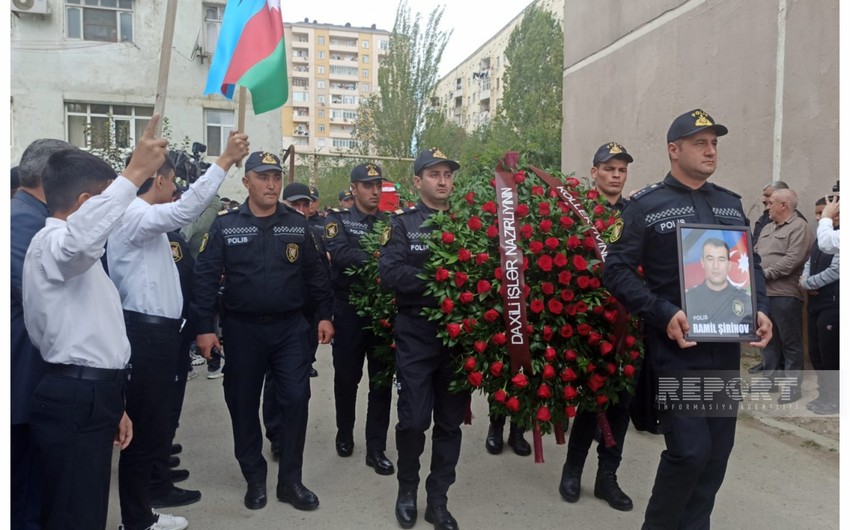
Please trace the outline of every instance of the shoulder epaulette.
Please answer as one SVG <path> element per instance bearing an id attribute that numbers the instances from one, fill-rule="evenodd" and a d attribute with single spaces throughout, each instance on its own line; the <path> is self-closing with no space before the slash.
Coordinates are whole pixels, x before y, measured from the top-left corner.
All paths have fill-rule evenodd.
<path id="1" fill-rule="evenodd" d="M 741 199 L 741 195 L 740 195 L 733 191 L 723 187 L 716 184 L 713 184 L 716 189 L 720 191 L 722 191 L 729 194 L 738 199 Z"/>
<path id="2" fill-rule="evenodd" d="M 663 182 L 658 182 L 644 188 L 636 192 L 628 198 L 630 200 L 634 200 L 639 199 L 644 196 L 665 186 Z"/>
<path id="3" fill-rule="evenodd" d="M 239 207 L 235 207 L 235 208 L 224 209 L 218 212 L 217 214 L 218 216 L 222 216 L 227 214 L 234 213 L 239 211 Z"/>
<path id="4" fill-rule="evenodd" d="M 415 211 L 417 210 L 416 206 L 408 206 L 410 207 L 400 208 L 391 213 L 395 214 L 393 215 L 399 215 Z"/>
<path id="5" fill-rule="evenodd" d="M 337 213 L 341 213 L 348 212 L 349 210 L 349 208 L 341 207 L 336 207 L 329 209 L 333 212 Z"/>

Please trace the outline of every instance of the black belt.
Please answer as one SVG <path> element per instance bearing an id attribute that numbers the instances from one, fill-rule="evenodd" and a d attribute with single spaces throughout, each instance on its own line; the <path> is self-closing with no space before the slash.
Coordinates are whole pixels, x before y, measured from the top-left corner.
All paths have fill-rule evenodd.
<path id="1" fill-rule="evenodd" d="M 84 380 L 108 382 L 112 381 L 117 382 L 124 379 L 125 373 L 125 369 L 108 369 L 85 366 L 64 364 L 56 364 L 50 363 L 48 366 L 48 373 L 52 375 Z"/>
<path id="2" fill-rule="evenodd" d="M 135 323 L 149 325 L 153 325 L 176 328 L 178 331 L 182 330 L 185 319 L 177 319 L 145 314 L 133 311 L 124 310 L 124 317 L 126 322 L 131 323 Z"/>
<path id="3" fill-rule="evenodd" d="M 289 319 L 302 313 L 302 310 L 298 309 L 281 313 L 257 315 L 228 311 L 226 313 L 226 317 L 234 318 L 238 320 L 255 323 L 266 324 L 273 323 Z"/>

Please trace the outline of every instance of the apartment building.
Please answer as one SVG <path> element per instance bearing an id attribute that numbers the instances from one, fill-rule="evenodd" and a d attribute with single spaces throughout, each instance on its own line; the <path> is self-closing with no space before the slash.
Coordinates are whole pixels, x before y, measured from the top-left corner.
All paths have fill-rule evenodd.
<path id="1" fill-rule="evenodd" d="M 372 27 L 353 27 L 349 24 L 341 25 L 319 23 L 306 19 L 302 22 L 285 22 L 288 73 L 290 78 L 290 96 L 282 111 L 283 146 L 295 145 L 298 153 L 319 151 L 336 152 L 357 149 L 357 144 L 352 135 L 360 102 L 378 90 L 378 68 L 388 49 L 391 32 Z"/>
<path id="2" fill-rule="evenodd" d="M 448 119 L 470 132 L 487 123 L 494 117 L 503 95 L 503 77 L 507 64 L 505 53 L 512 31 L 522 20 L 526 8 L 502 28 L 493 28 L 494 33 L 485 43 L 439 81 L 431 99 L 431 106 L 442 110 Z M 552 14 L 556 20 L 563 24 L 564 8 L 564 0 L 535 0 L 532 4 Z"/>

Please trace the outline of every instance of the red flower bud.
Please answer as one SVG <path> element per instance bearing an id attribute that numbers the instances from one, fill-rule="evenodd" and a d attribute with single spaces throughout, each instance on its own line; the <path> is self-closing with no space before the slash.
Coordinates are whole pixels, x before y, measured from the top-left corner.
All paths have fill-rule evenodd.
<path id="1" fill-rule="evenodd" d="M 522 238 L 522 239 L 526 239 L 526 240 L 531 238 L 533 234 L 533 227 L 528 224 L 524 224 L 520 229 L 520 234 Z"/>
<path id="2" fill-rule="evenodd" d="M 541 232 L 545 233 L 549 233 L 552 229 L 553 223 L 550 219 L 543 219 L 538 225 Z"/>
<path id="3" fill-rule="evenodd" d="M 550 312 L 555 315 L 560 315 L 563 311 L 563 304 L 559 301 L 555 299 L 550 299 L 547 305 Z"/>
<path id="4" fill-rule="evenodd" d="M 476 388 L 480 386 L 483 380 L 483 373 L 475 371 L 471 373 L 467 376 L 467 380 L 472 387 Z"/>
<path id="5" fill-rule="evenodd" d="M 597 392 L 605 384 L 606 377 L 600 374 L 594 373 L 590 376 L 588 382 L 588 386 L 592 391 Z"/>
<path id="6" fill-rule="evenodd" d="M 612 375 L 616 373 L 617 368 L 615 364 L 609 362 L 609 363 L 606 364 L 606 371 L 610 374 L 608 375 Z"/>
<path id="7" fill-rule="evenodd" d="M 545 384 L 541 384 L 538 388 L 536 396 L 542 399 L 549 399 L 552 395 L 551 390 L 549 386 Z"/>
<path id="8" fill-rule="evenodd" d="M 594 332 L 591 332 L 587 340 L 589 345 L 593 345 L 598 344 L 601 340 L 602 336 L 598 333 Z"/>
<path id="9" fill-rule="evenodd" d="M 462 322 L 463 324 L 463 328 L 464 332 L 469 333 L 471 333 L 477 323 L 477 320 L 473 318 L 464 318 Z"/>
<path id="10" fill-rule="evenodd" d="M 635 374 L 635 367 L 632 365 L 628 364 L 623 367 L 623 375 L 628 378 L 632 378 Z"/>
<path id="11" fill-rule="evenodd" d="M 577 397 L 578 393 L 574 387 L 568 385 L 564 387 L 563 392 L 563 396 L 565 400 L 570 401 Z"/>
<path id="12" fill-rule="evenodd" d="M 596 248 L 596 244 L 595 240 L 591 237 L 590 236 L 586 236 L 582 242 L 582 244 L 586 249 L 591 250 L 595 250 Z"/>
<path id="13" fill-rule="evenodd" d="M 572 325 L 568 324 L 566 324 L 560 328 L 560 335 L 564 338 L 569 338 L 573 336 L 574 332 Z"/>
<path id="14" fill-rule="evenodd" d="M 575 316 L 577 312 L 576 305 L 572 304 L 568 304 L 565 310 L 565 313 L 570 316 Z"/>
<path id="15" fill-rule="evenodd" d="M 458 299 L 460 303 L 465 304 L 471 303 L 474 299 L 474 295 L 470 292 L 468 291 L 464 291 L 459 295 Z"/>
<path id="16" fill-rule="evenodd" d="M 487 343 L 483 341 L 475 341 L 473 346 L 475 351 L 478 353 L 482 353 L 486 350 L 487 346 Z"/>
<path id="17" fill-rule="evenodd" d="M 576 303 L 576 308 L 578 313 L 586 313 L 588 308 L 587 304 L 583 301 L 580 301 Z"/>
<path id="18" fill-rule="evenodd" d="M 530 302 L 529 308 L 533 313 L 537 314 L 541 313 L 544 309 L 544 305 L 543 301 L 539 299 L 535 299 Z"/>
<path id="19" fill-rule="evenodd" d="M 470 251 L 465 248 L 461 248 L 458 252 L 458 261 L 462 263 L 466 262 L 472 259 L 472 255 Z"/>
<path id="20" fill-rule="evenodd" d="M 549 410 L 546 406 L 542 406 L 538 408 L 536 415 L 537 420 L 540 421 L 546 422 L 551 420 L 551 414 Z"/>
<path id="21" fill-rule="evenodd" d="M 481 265 L 485 263 L 490 260 L 489 259 L 490 257 L 488 253 L 478 253 L 475 259 L 476 265 Z"/>
<path id="22" fill-rule="evenodd" d="M 570 177 L 565 180 L 567 187 L 577 187 L 579 184 L 579 180 L 574 177 Z"/>
<path id="23" fill-rule="evenodd" d="M 553 294 L 555 289 L 554 285 L 550 282 L 543 282 L 540 284 L 541 290 L 545 295 L 551 295 Z"/>
<path id="24" fill-rule="evenodd" d="M 597 395 L 596 398 L 596 404 L 601 407 L 608 403 L 609 400 L 607 396 L 603 395 Z"/>
<path id="25" fill-rule="evenodd" d="M 559 222 L 562 227 L 566 229 L 567 229 L 571 228 L 574 224 L 575 223 L 572 218 L 571 218 L 567 216 L 563 216 L 559 218 Z"/>
<path id="26" fill-rule="evenodd" d="M 454 304 L 452 300 L 448 298 L 446 298 L 442 301 L 441 306 L 441 310 L 446 314 L 450 314 L 454 307 Z"/>
<path id="27" fill-rule="evenodd" d="M 576 279 L 577 284 L 580 289 L 586 289 L 588 288 L 590 283 L 590 279 L 586 276 L 578 276 Z"/>
<path id="28" fill-rule="evenodd" d="M 500 317 L 500 315 L 497 310 L 492 309 L 490 309 L 484 312 L 484 319 L 488 322 L 493 322 L 497 321 Z"/>
<path id="29" fill-rule="evenodd" d="M 572 362 L 576 360 L 577 359 L 577 355 L 575 351 L 571 349 L 569 349 L 564 352 L 564 356 L 567 361 Z"/>
<path id="30" fill-rule="evenodd" d="M 491 374 L 495 377 L 501 377 L 504 364 L 500 361 L 496 361 L 490 365 L 489 370 Z"/>
<path id="31" fill-rule="evenodd" d="M 606 320 L 612 324 L 616 322 L 618 315 L 618 311 L 616 310 L 612 310 L 610 311 L 604 311 L 604 316 Z M 596 307 L 600 307 L 602 306 L 598 306 Z"/>
<path id="32" fill-rule="evenodd" d="M 474 370 L 476 366 L 476 360 L 474 357 L 470 356 L 465 359 L 463 367 L 466 371 L 470 372 Z"/>
<path id="33" fill-rule="evenodd" d="M 553 237 L 548 237 L 544 242 L 547 248 L 551 249 L 549 250 L 554 250 L 558 248 L 560 244 L 560 242 L 557 238 Z"/>
<path id="34" fill-rule="evenodd" d="M 497 238 L 499 234 L 498 227 L 494 224 L 495 225 L 490 225 L 487 229 L 486 233 L 487 237 L 492 239 Z"/>
<path id="35" fill-rule="evenodd" d="M 600 355 L 605 356 L 609 354 L 613 351 L 614 347 L 610 342 L 604 341 L 600 343 L 599 347 Z"/>
<path id="36" fill-rule="evenodd" d="M 545 350 L 544 357 L 545 358 L 547 362 L 551 362 L 555 360 L 557 353 L 555 349 L 551 347 L 547 347 Z"/>
<path id="37" fill-rule="evenodd" d="M 589 189 L 586 193 L 586 197 L 592 200 L 596 200 L 598 198 L 599 194 L 597 190 L 593 189 Z"/>
<path id="38" fill-rule="evenodd" d="M 601 204 L 597 204 L 593 209 L 593 213 L 598 216 L 605 215 L 606 211 L 605 207 Z"/>
<path id="39" fill-rule="evenodd" d="M 539 203 L 538 208 L 539 215 L 544 216 L 549 216 L 551 212 L 551 208 L 549 203 L 547 202 L 543 202 Z"/>
<path id="40" fill-rule="evenodd" d="M 512 412 L 518 412 L 520 408 L 519 400 L 515 397 L 510 397 L 505 403 L 505 407 Z"/>
<path id="41" fill-rule="evenodd" d="M 486 201 L 482 206 L 482 211 L 487 213 L 496 214 L 497 212 L 497 207 L 494 201 Z"/>
<path id="42" fill-rule="evenodd" d="M 573 256 L 573 265 L 576 270 L 582 271 L 587 269 L 587 263 L 584 258 L 580 255 L 577 254 Z"/>
<path id="43" fill-rule="evenodd" d="M 531 191 L 532 195 L 535 195 L 540 196 L 544 195 L 544 191 L 542 187 L 543 186 L 536 185 L 531 187 Z"/>
<path id="44" fill-rule="evenodd" d="M 458 288 L 459 288 L 465 284 L 468 279 L 468 275 L 466 273 L 462 272 L 456 272 L 454 276 L 454 282 Z"/>
<path id="45" fill-rule="evenodd" d="M 465 199 L 468 204 L 470 205 L 474 204 L 475 197 L 475 193 L 470 191 L 465 195 Z"/>
<path id="46" fill-rule="evenodd" d="M 497 391 L 492 394 L 493 400 L 499 403 L 505 403 L 506 398 L 507 400 L 507 395 L 505 391 L 501 389 L 498 389 Z"/>
<path id="47" fill-rule="evenodd" d="M 568 418 L 572 418 L 576 416 L 576 414 L 577 410 L 575 406 L 570 405 L 570 406 L 565 407 L 565 413 Z"/>
<path id="48" fill-rule="evenodd" d="M 462 330 L 460 325 L 455 323 L 449 323 L 446 327 L 447 332 L 450 338 L 454 339 L 461 335 Z"/>
<path id="49" fill-rule="evenodd" d="M 632 360 L 636 360 L 640 358 L 640 352 L 637 350 L 630 350 L 629 355 Z"/>
<path id="50" fill-rule="evenodd" d="M 571 368 L 566 368 L 560 373 L 560 378 L 565 382 L 576 380 L 578 376 Z"/>
<path id="51" fill-rule="evenodd" d="M 381 319 L 380 321 L 380 325 L 385 328 L 391 328 L 392 326 L 388 319 Z"/>
<path id="52" fill-rule="evenodd" d="M 455 237 L 452 233 L 448 232 L 443 232 L 441 236 L 441 239 L 444 244 L 451 244 L 455 241 Z"/>
<path id="53" fill-rule="evenodd" d="M 558 280 L 560 284 L 564 285 L 568 285 L 571 281 L 572 277 L 572 274 L 568 271 L 561 271 L 558 276 Z"/>
<path id="54" fill-rule="evenodd" d="M 587 374 L 591 373 L 595 371 L 596 367 L 593 363 L 588 363 L 585 368 L 585 373 Z"/>
<path id="55" fill-rule="evenodd" d="M 551 339 L 553 334 L 553 332 L 550 326 L 544 326 L 542 332 L 542 334 L 543 340 L 547 341 Z"/>
<path id="56" fill-rule="evenodd" d="M 552 379 L 556 376 L 556 372 L 553 366 L 549 364 L 545 364 L 544 367 L 542 374 L 543 379 L 547 380 Z"/>
<path id="57" fill-rule="evenodd" d="M 494 345 L 499 346 L 504 345 L 507 341 L 505 334 L 501 332 L 495 334 L 491 337 L 491 341 Z"/>
<path id="58" fill-rule="evenodd" d="M 490 291 L 492 287 L 490 283 L 486 280 L 479 280 L 477 283 L 476 287 L 478 294 L 482 294 L 486 293 Z"/>
<path id="59" fill-rule="evenodd" d="M 544 245 L 542 242 L 538 241 L 531 241 L 529 244 L 529 251 L 533 253 L 534 254 L 540 254 L 544 249 Z"/>
<path id="60" fill-rule="evenodd" d="M 521 184 L 525 182 L 526 178 L 526 176 L 524 172 L 523 171 L 519 171 L 513 175 L 514 179 L 517 184 Z"/>
<path id="61" fill-rule="evenodd" d="M 554 256 L 553 260 L 554 264 L 558 267 L 561 268 L 565 267 L 568 263 L 568 259 L 564 253 L 558 253 Z"/>
<path id="62" fill-rule="evenodd" d="M 543 255 L 538 258 L 537 263 L 538 268 L 545 272 L 548 272 L 552 270 L 553 263 L 551 257 L 547 255 Z"/>
<path id="63" fill-rule="evenodd" d="M 502 280 L 502 268 L 500 267 L 496 267 L 496 268 L 494 271 L 494 278 L 498 280 Z"/>
<path id="64" fill-rule="evenodd" d="M 577 248 L 581 245 L 581 240 L 576 236 L 570 236 L 568 239 L 567 243 L 567 247 L 572 250 L 576 249 Z"/>
<path id="65" fill-rule="evenodd" d="M 517 217 L 525 217 L 530 213 L 529 210 L 528 206 L 525 204 L 519 204 L 515 209 L 515 213 Z"/>
<path id="66" fill-rule="evenodd" d="M 518 373 L 511 378 L 512 384 L 516 387 L 521 389 L 526 387 L 528 384 L 528 379 L 524 373 Z"/>
<path id="67" fill-rule="evenodd" d="M 590 279 L 589 287 L 593 289 L 597 289 L 601 287 L 601 281 L 598 277 L 594 277 Z"/>
<path id="68" fill-rule="evenodd" d="M 624 343 L 627 348 L 632 348 L 634 345 L 636 341 L 635 337 L 631 335 L 627 335 L 624 340 Z"/>
<path id="69" fill-rule="evenodd" d="M 445 269 L 442 267 L 438 267 L 435 271 L 435 277 L 436 281 L 441 282 L 447 280 L 449 277 L 449 271 Z"/>
<path id="70" fill-rule="evenodd" d="M 584 323 L 577 325 L 577 332 L 582 336 L 586 336 L 590 334 L 592 330 L 592 328 L 589 324 L 585 323 Z"/>

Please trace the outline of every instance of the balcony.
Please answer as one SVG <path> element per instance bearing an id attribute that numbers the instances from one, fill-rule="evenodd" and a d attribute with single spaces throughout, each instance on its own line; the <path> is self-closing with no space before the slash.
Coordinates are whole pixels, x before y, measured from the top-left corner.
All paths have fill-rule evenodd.
<path id="1" fill-rule="evenodd" d="M 292 55 L 292 61 L 295 62 L 309 62 L 309 54 L 305 52 L 303 52 L 299 53 L 298 51 L 294 51 Z"/>

